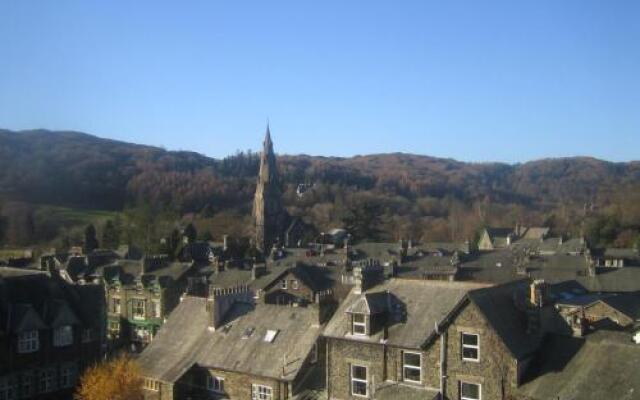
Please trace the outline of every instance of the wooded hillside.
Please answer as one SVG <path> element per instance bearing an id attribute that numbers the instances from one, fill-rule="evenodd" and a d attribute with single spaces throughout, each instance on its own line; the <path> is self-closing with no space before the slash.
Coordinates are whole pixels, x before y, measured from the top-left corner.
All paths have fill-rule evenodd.
<path id="1" fill-rule="evenodd" d="M 341 225 L 355 208 L 368 203 L 379 217 L 380 237 L 370 239 L 389 240 L 411 237 L 417 240 L 458 240 L 471 239 L 479 227 L 485 225 L 548 224 L 561 233 L 594 235 L 593 240 L 629 245 L 635 242 L 640 224 L 640 162 L 615 163 L 589 158 L 548 159 L 513 165 L 498 163 L 471 163 L 411 154 L 381 154 L 346 158 L 283 155 L 278 157 L 286 203 L 291 213 L 302 216 L 322 230 Z M 35 204 L 117 211 L 142 206 L 148 206 L 179 216 L 187 214 L 201 220 L 215 221 L 226 218 L 229 226 L 229 215 L 249 216 L 258 165 L 258 153 L 239 153 L 221 160 L 212 159 L 196 153 L 167 151 L 159 148 L 103 139 L 77 132 L 53 132 L 40 130 L 17 132 L 0 130 L 0 195 L 5 203 L 5 217 L 0 232 L 6 241 L 11 226 L 28 223 L 28 211 L 7 212 L 7 208 Z M 295 192 L 299 184 L 313 185 L 301 197 Z M 215 238 L 226 232 L 211 232 Z M 235 224 L 247 223 L 240 217 Z M 17 218 L 23 222 L 10 221 Z"/>

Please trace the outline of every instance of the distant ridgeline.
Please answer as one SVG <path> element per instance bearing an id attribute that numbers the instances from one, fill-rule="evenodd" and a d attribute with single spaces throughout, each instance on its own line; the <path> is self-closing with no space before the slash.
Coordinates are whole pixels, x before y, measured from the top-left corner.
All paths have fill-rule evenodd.
<path id="1" fill-rule="evenodd" d="M 633 245 L 640 220 L 640 162 L 614 163 L 588 158 L 548 159 L 513 165 L 498 163 L 468 163 L 411 154 L 381 154 L 346 158 L 301 156 L 279 156 L 278 165 L 283 204 L 291 216 L 304 216 L 305 221 L 323 230 L 342 225 L 351 218 L 352 224 L 368 217 L 353 212 L 363 204 L 370 206 L 367 212 L 380 218 L 369 222 L 377 228 L 363 233 L 368 239 L 387 240 L 412 237 L 433 240 L 457 240 L 474 239 L 482 226 L 513 226 L 517 223 L 549 226 L 557 232 L 589 236 L 589 228 L 596 234 L 595 240 L 627 246 Z M 193 152 L 176 151 L 104 139 L 77 132 L 55 132 L 40 130 L 16 132 L 0 129 L 0 208 L 3 199 L 18 200 L 28 203 L 112 210 L 148 203 L 158 209 L 170 209 L 179 214 L 192 213 L 213 215 L 227 211 L 250 216 L 260 162 L 259 154 L 241 152 L 219 161 Z M 351 227 L 357 241 L 358 230 Z"/>

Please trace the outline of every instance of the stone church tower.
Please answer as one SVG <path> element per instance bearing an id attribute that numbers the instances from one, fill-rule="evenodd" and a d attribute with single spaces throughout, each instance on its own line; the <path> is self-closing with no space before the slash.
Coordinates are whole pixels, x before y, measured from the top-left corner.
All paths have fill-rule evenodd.
<path id="1" fill-rule="evenodd" d="M 282 204 L 280 185 L 276 165 L 276 160 L 270 135 L 269 125 L 267 129 L 260 161 L 260 166 L 253 208 L 253 213 L 255 233 L 255 245 L 266 257 L 276 242 L 282 243 L 282 238 L 284 233 L 287 216 L 286 212 Z"/>

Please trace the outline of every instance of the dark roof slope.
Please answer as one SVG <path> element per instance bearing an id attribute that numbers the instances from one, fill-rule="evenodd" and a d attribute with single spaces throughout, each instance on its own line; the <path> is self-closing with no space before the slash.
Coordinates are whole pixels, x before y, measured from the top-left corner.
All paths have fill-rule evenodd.
<path id="1" fill-rule="evenodd" d="M 505 284 L 471 291 L 468 296 L 472 303 L 476 305 L 487 321 L 501 338 L 513 356 L 517 359 L 522 359 L 536 350 L 539 345 L 539 338 L 526 333 L 527 322 L 525 313 L 518 309 L 514 300 L 515 296 L 527 290 L 528 282 L 523 280 Z"/>
<path id="2" fill-rule="evenodd" d="M 637 399 L 640 394 L 640 369 L 636 366 L 640 365 L 640 346 L 633 344 L 629 336 L 618 332 L 601 332 L 588 336 L 586 340 L 558 335 L 549 336 L 541 349 L 537 367 L 532 371 L 535 378 L 521 386 L 517 392 L 520 398 L 530 400 L 572 399 L 581 400 L 600 400 L 605 399 L 628 400 Z"/>

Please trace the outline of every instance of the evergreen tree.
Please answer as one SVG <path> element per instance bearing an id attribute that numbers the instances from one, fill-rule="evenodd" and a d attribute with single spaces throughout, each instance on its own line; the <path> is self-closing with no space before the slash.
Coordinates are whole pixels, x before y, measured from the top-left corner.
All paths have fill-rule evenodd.
<path id="1" fill-rule="evenodd" d="M 359 206 L 351 207 L 343 218 L 343 223 L 347 231 L 353 236 L 355 240 L 365 240 L 374 241 L 379 240 L 381 229 L 381 210 L 378 205 L 371 201 L 367 201 Z"/>
<path id="2" fill-rule="evenodd" d="M 119 246 L 120 242 L 120 234 L 116 226 L 112 220 L 107 220 L 105 224 L 103 229 L 102 242 L 103 247 L 109 249 L 115 249 Z"/>
<path id="3" fill-rule="evenodd" d="M 88 254 L 99 247 L 99 243 L 96 237 L 96 229 L 92 223 L 85 228 L 84 233 L 84 243 L 83 250 L 85 254 Z"/>
<path id="4" fill-rule="evenodd" d="M 189 223 L 185 229 L 184 232 L 184 236 L 187 237 L 189 243 L 193 243 L 196 241 L 197 237 L 197 231 L 195 227 L 192 223 Z"/>

